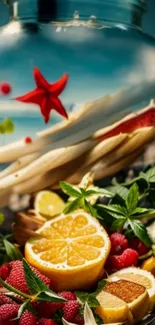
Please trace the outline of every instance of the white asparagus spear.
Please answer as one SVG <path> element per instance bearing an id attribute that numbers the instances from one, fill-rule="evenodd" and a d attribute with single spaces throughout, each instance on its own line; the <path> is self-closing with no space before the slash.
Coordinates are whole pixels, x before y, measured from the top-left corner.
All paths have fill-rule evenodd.
<path id="1" fill-rule="evenodd" d="M 53 149 L 71 145 L 90 137 L 93 133 L 102 128 L 109 125 L 115 121 L 117 121 L 125 114 L 126 110 L 133 106 L 138 104 L 147 98 L 153 97 L 155 92 L 155 79 L 144 82 L 134 86 L 117 92 L 111 95 L 104 97 L 100 99 L 84 105 L 79 113 L 73 113 L 68 121 L 64 121 L 48 129 L 37 134 L 42 142 L 36 139 L 32 144 L 26 145 L 23 140 L 19 141 L 10 145 L 7 145 L 0 148 L 0 162 L 6 162 L 14 160 L 20 157 L 28 154 L 42 149 L 46 145 L 50 142 L 55 142 Z"/>
<path id="2" fill-rule="evenodd" d="M 75 159 L 89 150 L 96 144 L 96 142 L 91 140 L 87 140 L 87 141 L 81 143 L 70 147 L 53 150 L 47 153 L 30 164 L 24 168 L 0 180 L 0 190 L 6 189 L 22 182 L 37 175 L 41 174 L 60 166 L 74 159 Z"/>
<path id="3" fill-rule="evenodd" d="M 6 168 L 0 172 L 0 179 L 9 175 L 26 166 L 30 163 L 35 160 L 39 157 L 39 153 L 35 153 L 28 155 L 20 158 L 16 161 L 12 163 Z"/>

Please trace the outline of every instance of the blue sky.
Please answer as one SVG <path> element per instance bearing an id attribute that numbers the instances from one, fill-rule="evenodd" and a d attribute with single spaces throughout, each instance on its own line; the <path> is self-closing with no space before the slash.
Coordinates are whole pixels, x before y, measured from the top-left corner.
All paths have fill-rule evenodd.
<path id="1" fill-rule="evenodd" d="M 147 13 L 144 18 L 144 30 L 148 33 L 154 36 L 155 36 L 155 0 L 148 0 L 148 9 Z M 6 7 L 0 1 L 0 25 L 6 24 L 5 23 L 8 19 L 8 11 Z"/>

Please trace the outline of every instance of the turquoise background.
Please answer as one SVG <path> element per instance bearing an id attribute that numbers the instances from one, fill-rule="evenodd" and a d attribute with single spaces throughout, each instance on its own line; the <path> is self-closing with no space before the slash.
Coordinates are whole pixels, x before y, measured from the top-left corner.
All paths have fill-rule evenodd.
<path id="1" fill-rule="evenodd" d="M 148 0 L 148 9 L 146 15 L 145 13 L 144 22 L 144 30 L 151 35 L 155 36 L 155 0 Z M 7 8 L 2 2 L 2 0 L 0 0 L 0 25 L 1 25 L 5 24 L 8 20 L 8 12 Z"/>

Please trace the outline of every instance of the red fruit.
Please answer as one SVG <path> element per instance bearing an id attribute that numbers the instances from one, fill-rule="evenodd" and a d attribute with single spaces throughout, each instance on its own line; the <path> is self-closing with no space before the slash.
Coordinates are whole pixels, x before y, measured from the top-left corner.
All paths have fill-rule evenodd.
<path id="1" fill-rule="evenodd" d="M 76 300 L 77 299 L 75 293 L 68 291 L 63 291 L 58 294 L 58 295 L 65 299 L 70 301 L 71 300 Z"/>
<path id="2" fill-rule="evenodd" d="M 82 325 L 84 325 L 84 319 L 81 315 L 77 315 L 73 320 L 73 324 Z"/>
<path id="3" fill-rule="evenodd" d="M 38 302 L 35 307 L 36 310 L 39 315 L 39 316 L 49 318 L 56 312 L 64 306 L 64 303 L 58 302 Z"/>
<path id="4" fill-rule="evenodd" d="M 74 321 L 73 320 L 77 315 L 79 311 L 80 306 L 78 302 L 79 301 L 75 301 L 75 300 L 73 301 L 69 301 L 64 304 L 63 311 L 63 316 L 66 320 L 70 322 L 70 321 Z"/>
<path id="5" fill-rule="evenodd" d="M 122 270 L 120 269 L 126 268 L 132 266 L 136 266 L 138 262 L 138 253 L 134 250 L 130 248 L 128 248 L 120 255 L 113 255 L 109 256 L 107 266 L 108 264 L 108 271 L 111 271 L 108 273 L 111 273 L 117 270 Z"/>
<path id="6" fill-rule="evenodd" d="M 25 311 L 21 316 L 19 321 L 18 324 L 21 325 L 36 325 L 37 323 L 37 317 L 35 315 L 28 311 Z"/>
<path id="7" fill-rule="evenodd" d="M 37 324 L 40 325 L 57 325 L 57 324 L 54 320 L 50 319 L 47 319 L 43 318 L 39 320 Z"/>
<path id="8" fill-rule="evenodd" d="M 27 284 L 25 278 L 24 272 L 23 265 L 22 261 L 14 261 L 9 263 L 10 271 L 10 273 L 6 280 L 6 282 L 14 287 L 19 290 L 25 293 L 29 293 L 29 288 L 28 290 Z M 32 267 L 32 269 L 39 277 L 47 286 L 50 286 L 50 279 L 40 273 L 39 271 Z"/>
<path id="9" fill-rule="evenodd" d="M 9 304 L 16 304 L 12 299 L 3 294 L 0 294 L 0 305 Z"/>
<path id="10" fill-rule="evenodd" d="M 146 245 L 137 238 L 133 239 L 130 243 L 130 247 L 137 251 L 139 255 L 139 256 L 143 256 L 144 255 L 147 253 L 148 253 L 149 249 Z"/>
<path id="11" fill-rule="evenodd" d="M 111 253 L 109 254 L 114 255 L 118 255 L 122 254 L 122 253 L 128 246 L 128 242 L 124 235 L 120 233 L 116 232 L 117 233 L 113 233 L 110 237 L 111 245 Z"/>
<path id="12" fill-rule="evenodd" d="M 32 138 L 30 137 L 25 137 L 25 140 L 24 140 L 26 144 L 28 144 L 32 143 Z"/>
<path id="13" fill-rule="evenodd" d="M 3 83 L 0 85 L 0 89 L 3 94 L 3 95 L 7 95 L 11 93 L 10 92 L 12 91 L 12 88 L 10 84 L 8 83 Z"/>
<path id="14" fill-rule="evenodd" d="M 6 263 L 7 264 L 3 264 L 0 268 L 0 277 L 1 277 L 4 282 L 8 276 L 10 271 L 9 268 L 8 264 Z"/>
<path id="15" fill-rule="evenodd" d="M 0 320 L 10 320 L 17 317 L 18 309 L 19 309 L 19 305 L 15 304 L 3 304 L 5 305 L 1 305 L 0 308 Z"/>

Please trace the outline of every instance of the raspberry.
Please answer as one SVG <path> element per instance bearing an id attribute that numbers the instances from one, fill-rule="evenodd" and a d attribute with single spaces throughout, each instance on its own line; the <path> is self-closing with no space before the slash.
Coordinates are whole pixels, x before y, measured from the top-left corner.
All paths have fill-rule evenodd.
<path id="1" fill-rule="evenodd" d="M 25 311 L 21 316 L 19 321 L 18 324 L 21 325 L 36 325 L 37 323 L 37 319 L 35 315 L 28 311 Z"/>
<path id="2" fill-rule="evenodd" d="M 71 300 L 76 300 L 77 299 L 75 293 L 68 291 L 63 291 L 58 294 L 58 295 L 65 299 L 70 301 Z"/>
<path id="3" fill-rule="evenodd" d="M 36 310 L 38 314 L 42 317 L 50 318 L 52 314 L 53 314 L 63 307 L 64 305 L 64 303 L 58 302 L 38 302 L 35 307 Z"/>
<path id="4" fill-rule="evenodd" d="M 133 239 L 130 243 L 130 247 L 138 252 L 139 256 L 142 256 L 146 254 L 147 252 L 148 254 L 149 249 L 144 243 L 137 238 Z"/>
<path id="5" fill-rule="evenodd" d="M 109 254 L 114 255 L 118 255 L 122 254 L 122 253 L 128 246 L 128 242 L 124 235 L 120 233 L 116 233 L 118 232 L 114 233 L 110 236 L 111 246 L 111 253 Z"/>
<path id="6" fill-rule="evenodd" d="M 73 324 L 82 325 L 84 325 L 84 319 L 81 315 L 77 315 L 73 320 Z"/>
<path id="7" fill-rule="evenodd" d="M 6 280 L 6 282 L 14 287 L 19 290 L 25 293 L 29 294 L 29 290 L 26 282 L 24 273 L 23 264 L 21 261 L 14 261 L 9 263 L 10 271 L 10 273 Z M 47 286 L 50 286 L 50 279 L 40 273 L 39 271 L 32 267 L 32 269 L 40 278 Z"/>
<path id="8" fill-rule="evenodd" d="M 47 319 L 43 318 L 38 321 L 38 325 L 57 325 L 57 324 L 54 320 L 50 319 Z"/>
<path id="9" fill-rule="evenodd" d="M 9 268 L 8 264 L 3 264 L 0 268 L 0 277 L 1 277 L 4 282 L 8 276 L 10 271 Z"/>
<path id="10" fill-rule="evenodd" d="M 7 95 L 11 93 L 10 92 L 12 91 L 11 85 L 8 83 L 3 83 L 0 85 L 1 93 L 2 91 L 3 95 Z"/>
<path id="11" fill-rule="evenodd" d="M 126 268 L 130 266 L 136 266 L 138 262 L 138 253 L 134 250 L 130 248 L 128 248 L 120 255 L 113 255 L 109 256 L 108 261 L 108 268 L 109 268 L 111 272 L 113 272 L 117 270 L 122 270 L 120 269 Z"/>
<path id="12" fill-rule="evenodd" d="M 9 304 L 16 304 L 12 299 L 3 294 L 0 294 L 0 305 Z"/>
<path id="13" fill-rule="evenodd" d="M 0 320 L 10 320 L 16 317 L 17 317 L 18 309 L 19 309 L 19 305 L 15 304 L 5 304 L 1 306 L 0 307 Z"/>
<path id="14" fill-rule="evenodd" d="M 80 306 L 78 302 L 74 300 L 75 301 L 69 301 L 64 304 L 63 311 L 63 316 L 66 320 L 70 322 L 71 321 L 76 317 L 79 311 Z"/>
<path id="15" fill-rule="evenodd" d="M 25 137 L 24 141 L 25 141 L 26 144 L 28 144 L 32 143 L 32 138 L 30 137 Z"/>

